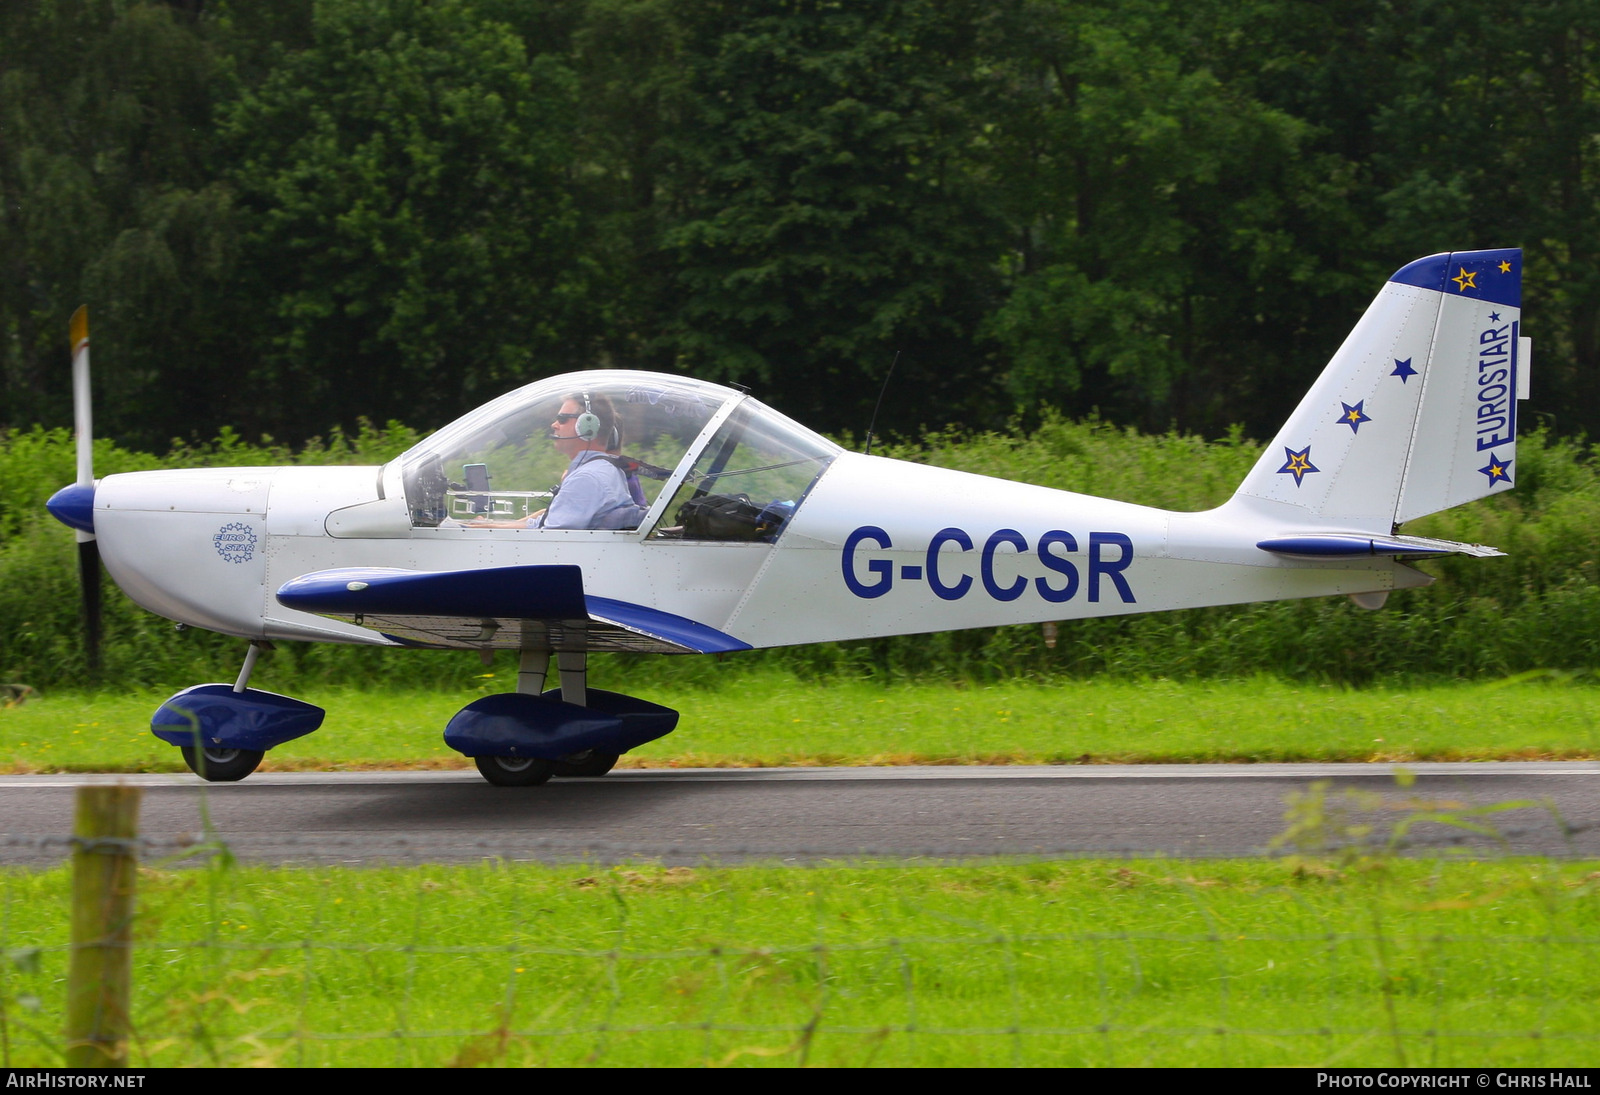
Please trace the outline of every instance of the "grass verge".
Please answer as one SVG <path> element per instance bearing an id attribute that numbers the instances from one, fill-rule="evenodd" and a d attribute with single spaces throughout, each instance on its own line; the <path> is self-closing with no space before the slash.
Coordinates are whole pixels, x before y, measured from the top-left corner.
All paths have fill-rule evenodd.
<path id="1" fill-rule="evenodd" d="M 718 689 L 651 690 L 649 697 L 683 712 L 678 731 L 623 758 L 626 765 L 645 767 L 913 764 L 995 764 L 1542 759 L 1590 759 L 1600 756 L 1600 688 L 1551 674 L 1493 682 L 1422 687 L 1357 689 L 1289 683 L 1270 678 L 1227 682 L 1107 681 L 969 686 L 803 683 L 783 673 L 745 675 Z M 0 711 L 0 772 L 181 771 L 179 752 L 149 735 L 147 720 L 165 695 L 100 693 L 46 695 Z M 470 764 L 442 744 L 442 727 L 474 692 L 341 690 L 305 696 L 330 712 L 322 730 L 269 753 L 265 770 L 459 768 Z M 484 692 L 510 684 L 485 678 Z"/>
<path id="2" fill-rule="evenodd" d="M 1596 1066 L 1600 1049 L 1600 873 L 1594 864 L 1539 861 L 1317 861 L 1300 858 L 1256 862 L 1080 861 L 948 866 L 676 867 L 423 866 L 366 870 L 233 868 L 142 871 L 135 981 L 136 1064 L 423 1065 L 857 1065 Z M 64 998 L 66 871 L 3 873 L 7 1066 L 55 1064 L 51 1040 Z"/>

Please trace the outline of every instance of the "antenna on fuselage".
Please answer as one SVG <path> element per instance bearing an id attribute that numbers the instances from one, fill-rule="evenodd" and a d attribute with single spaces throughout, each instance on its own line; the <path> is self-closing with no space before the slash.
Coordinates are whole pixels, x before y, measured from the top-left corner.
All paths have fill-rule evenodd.
<path id="1" fill-rule="evenodd" d="M 878 397 L 865 439 L 864 455 L 870 455 L 876 420 L 890 379 L 897 364 L 901 351 L 897 351 L 886 375 Z"/>

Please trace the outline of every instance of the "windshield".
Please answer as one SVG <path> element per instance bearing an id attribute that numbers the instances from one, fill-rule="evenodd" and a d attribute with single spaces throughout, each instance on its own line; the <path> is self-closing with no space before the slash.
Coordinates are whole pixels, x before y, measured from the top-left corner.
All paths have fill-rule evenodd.
<path id="1" fill-rule="evenodd" d="M 774 541 L 818 477 L 841 449 L 832 443 L 750 398 L 733 412 L 698 453 L 693 468 L 684 476 L 654 535 L 659 539 Z"/>

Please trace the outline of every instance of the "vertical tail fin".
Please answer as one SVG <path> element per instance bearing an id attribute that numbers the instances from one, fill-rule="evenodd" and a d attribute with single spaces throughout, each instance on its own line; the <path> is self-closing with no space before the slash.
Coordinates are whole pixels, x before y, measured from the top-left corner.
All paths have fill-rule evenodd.
<path id="1" fill-rule="evenodd" d="M 1514 480 L 1516 402 L 1527 395 L 1531 345 L 1520 333 L 1522 254 L 1519 248 L 1439 254 L 1412 262 L 1392 276 L 1234 496 L 1277 504 L 1286 520 L 1387 532 L 1399 523 L 1512 487 Z"/>

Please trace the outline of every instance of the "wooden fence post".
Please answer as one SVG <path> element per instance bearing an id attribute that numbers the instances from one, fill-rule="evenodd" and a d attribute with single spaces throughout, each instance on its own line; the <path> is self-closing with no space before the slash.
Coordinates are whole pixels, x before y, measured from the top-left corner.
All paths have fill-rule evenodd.
<path id="1" fill-rule="evenodd" d="M 74 835 L 70 965 L 67 990 L 66 1066 L 72 1068 L 126 1068 L 132 971 L 131 932 L 135 908 L 138 818 L 142 789 L 122 784 L 78 787 Z"/>

